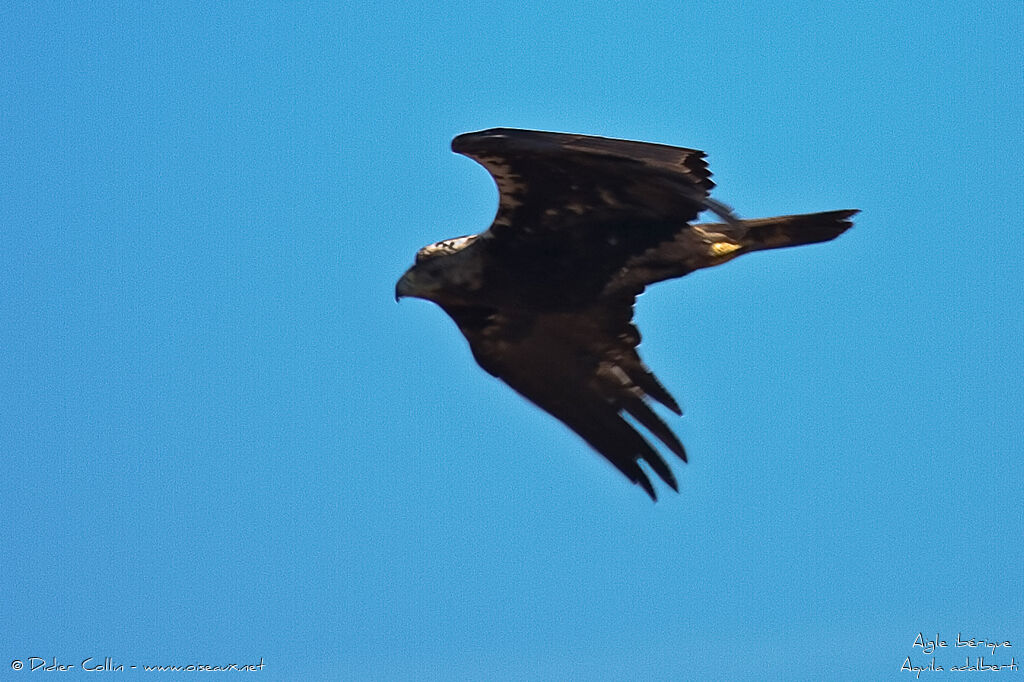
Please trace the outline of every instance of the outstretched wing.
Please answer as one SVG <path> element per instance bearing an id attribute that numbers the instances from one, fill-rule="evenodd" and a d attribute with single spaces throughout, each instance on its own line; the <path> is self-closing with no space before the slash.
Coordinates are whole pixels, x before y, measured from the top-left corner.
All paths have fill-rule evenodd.
<path id="1" fill-rule="evenodd" d="M 460 135 L 452 141 L 452 150 L 480 162 L 491 173 L 500 191 L 499 208 L 489 234 L 501 240 L 527 241 L 534 247 L 549 241 L 585 249 L 595 242 L 630 241 L 642 249 L 657 243 L 708 208 L 732 222 L 728 208 L 708 198 L 713 185 L 702 151 L 656 144 L 580 135 L 509 129 L 494 129 Z"/>
<path id="2" fill-rule="evenodd" d="M 566 313 L 532 314 L 496 311 L 486 315 L 474 310 L 447 309 L 469 341 L 474 357 L 483 368 L 571 428 L 634 483 L 640 485 L 655 500 L 654 487 L 638 462 L 643 459 L 672 489 L 679 490 L 670 466 L 622 415 L 629 414 L 685 461 L 687 456 L 681 442 L 651 408 L 646 398 L 657 400 L 678 414 L 682 413 L 677 403 L 641 361 L 635 349 L 641 337 L 631 322 L 633 297 L 596 303 L 587 309 Z"/>
<path id="3" fill-rule="evenodd" d="M 444 307 L 467 338 L 478 364 L 567 425 L 655 500 L 655 490 L 639 462 L 643 460 L 672 488 L 678 490 L 674 474 L 659 454 L 623 416 L 628 414 L 686 462 L 686 453 L 678 438 L 651 408 L 650 398 L 681 414 L 678 404 L 643 363 L 636 350 L 641 336 L 631 321 L 635 296 L 651 283 L 685 275 L 694 270 L 717 265 L 746 252 L 815 243 L 833 239 L 851 226 L 850 218 L 858 211 L 847 210 L 716 224 L 694 225 L 679 231 L 675 238 L 643 253 L 631 256 L 617 274 L 608 280 L 599 295 L 580 307 L 565 309 Z"/>

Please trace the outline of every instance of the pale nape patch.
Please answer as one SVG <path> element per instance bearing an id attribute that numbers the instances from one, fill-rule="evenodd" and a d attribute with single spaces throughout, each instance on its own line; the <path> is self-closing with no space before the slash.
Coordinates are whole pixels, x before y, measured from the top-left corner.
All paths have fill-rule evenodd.
<path id="1" fill-rule="evenodd" d="M 438 256 L 446 255 L 450 255 L 459 251 L 473 243 L 478 238 L 478 234 L 460 237 L 447 239 L 421 248 L 416 255 L 416 261 L 421 262 L 424 260 Z"/>

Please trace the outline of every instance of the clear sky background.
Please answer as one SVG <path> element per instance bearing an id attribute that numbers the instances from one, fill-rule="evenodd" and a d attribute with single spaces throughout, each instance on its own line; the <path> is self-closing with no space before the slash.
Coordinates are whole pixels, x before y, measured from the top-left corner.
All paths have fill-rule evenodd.
<path id="1" fill-rule="evenodd" d="M 933 655 L 946 670 L 967 657 L 1024 665 L 1024 387 L 1024 182 L 1024 6 L 1017 0 L 980 3 L 796 2 L 243 3 L 18 3 L 0 11 L 0 447 L 0 678 L 26 679 L 30 656 L 78 667 L 87 656 L 128 666 L 266 663 L 259 679 L 792 680 L 900 678 L 903 660 L 926 664 L 917 634 L 949 640 Z M 570 131 L 706 149 L 721 199 L 748 217 L 849 208 L 863 209 L 853 229 L 832 243 L 750 256 L 651 289 L 637 302 L 643 356 L 687 411 L 670 422 L 690 451 L 691 463 L 673 462 L 682 490 L 653 503 L 567 429 L 477 368 L 457 328 L 431 303 L 393 300 L 394 284 L 421 245 L 488 227 L 497 193 L 484 169 L 448 151 L 451 136 L 496 125 Z M 1012 642 L 1013 649 L 953 648 L 956 635 Z"/>

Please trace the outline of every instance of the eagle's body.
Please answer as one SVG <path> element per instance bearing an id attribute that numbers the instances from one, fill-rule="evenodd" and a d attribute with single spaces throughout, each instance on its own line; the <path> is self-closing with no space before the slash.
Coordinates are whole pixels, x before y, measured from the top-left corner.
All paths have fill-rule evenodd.
<path id="1" fill-rule="evenodd" d="M 493 225 L 483 234 L 446 240 L 420 249 L 414 266 L 397 282 L 396 295 L 434 300 L 456 321 L 480 366 L 568 425 L 631 480 L 656 498 L 650 479 L 638 463 L 642 458 L 672 489 L 678 489 L 673 473 L 658 453 L 621 415 L 627 412 L 685 462 L 684 447 L 645 400 L 650 397 L 680 415 L 680 407 L 642 362 L 636 351 L 641 336 L 631 322 L 635 298 L 647 285 L 720 264 L 746 252 L 831 240 L 850 227 L 853 210 L 742 221 L 708 195 L 713 185 L 701 151 L 621 140 L 521 130 L 496 129 L 458 136 L 451 148 L 483 164 L 496 180 L 501 200 Z M 727 222 L 719 224 L 691 224 L 703 210 L 712 210 Z"/>

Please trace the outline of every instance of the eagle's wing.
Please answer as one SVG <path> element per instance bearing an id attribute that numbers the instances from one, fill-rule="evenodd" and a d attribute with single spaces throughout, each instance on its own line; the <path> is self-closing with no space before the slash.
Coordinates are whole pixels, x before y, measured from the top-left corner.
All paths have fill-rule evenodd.
<path id="1" fill-rule="evenodd" d="M 693 225 L 648 251 L 630 256 L 621 269 L 605 283 L 600 294 L 579 307 L 556 309 L 519 308 L 505 309 L 443 306 L 467 338 L 475 358 L 482 367 L 570 427 L 633 482 L 643 487 L 652 498 L 656 497 L 652 484 L 638 462 L 643 459 L 672 489 L 677 489 L 675 476 L 656 450 L 622 416 L 630 415 L 685 462 L 687 454 L 679 440 L 650 407 L 648 397 L 681 414 L 678 404 L 639 358 L 636 348 L 641 338 L 632 321 L 634 298 L 649 284 L 684 275 L 700 268 L 711 267 L 747 252 L 828 241 L 850 228 L 855 209 L 715 224 Z"/>
<path id="2" fill-rule="evenodd" d="M 655 449 L 621 416 L 628 413 L 684 461 L 687 457 L 681 443 L 645 400 L 649 396 L 681 415 L 678 404 L 642 362 L 635 350 L 641 336 L 631 323 L 633 296 L 596 302 L 586 309 L 559 313 L 527 313 L 520 311 L 494 311 L 483 316 L 477 311 L 446 308 L 469 341 L 474 357 L 484 369 L 566 424 L 636 484 L 640 485 L 656 500 L 654 488 L 638 461 L 643 459 L 672 488 L 678 490 L 674 474 Z"/>
<path id="3" fill-rule="evenodd" d="M 702 151 L 648 143 L 580 135 L 509 129 L 494 129 L 460 135 L 452 141 L 452 150 L 480 162 L 492 174 L 500 193 L 498 212 L 489 233 L 494 238 L 530 243 L 533 247 L 554 241 L 561 247 L 567 244 L 584 249 L 594 242 L 627 241 L 641 249 L 657 243 L 708 208 L 732 223 L 733 217 L 728 208 L 708 198 L 714 185 Z"/>

